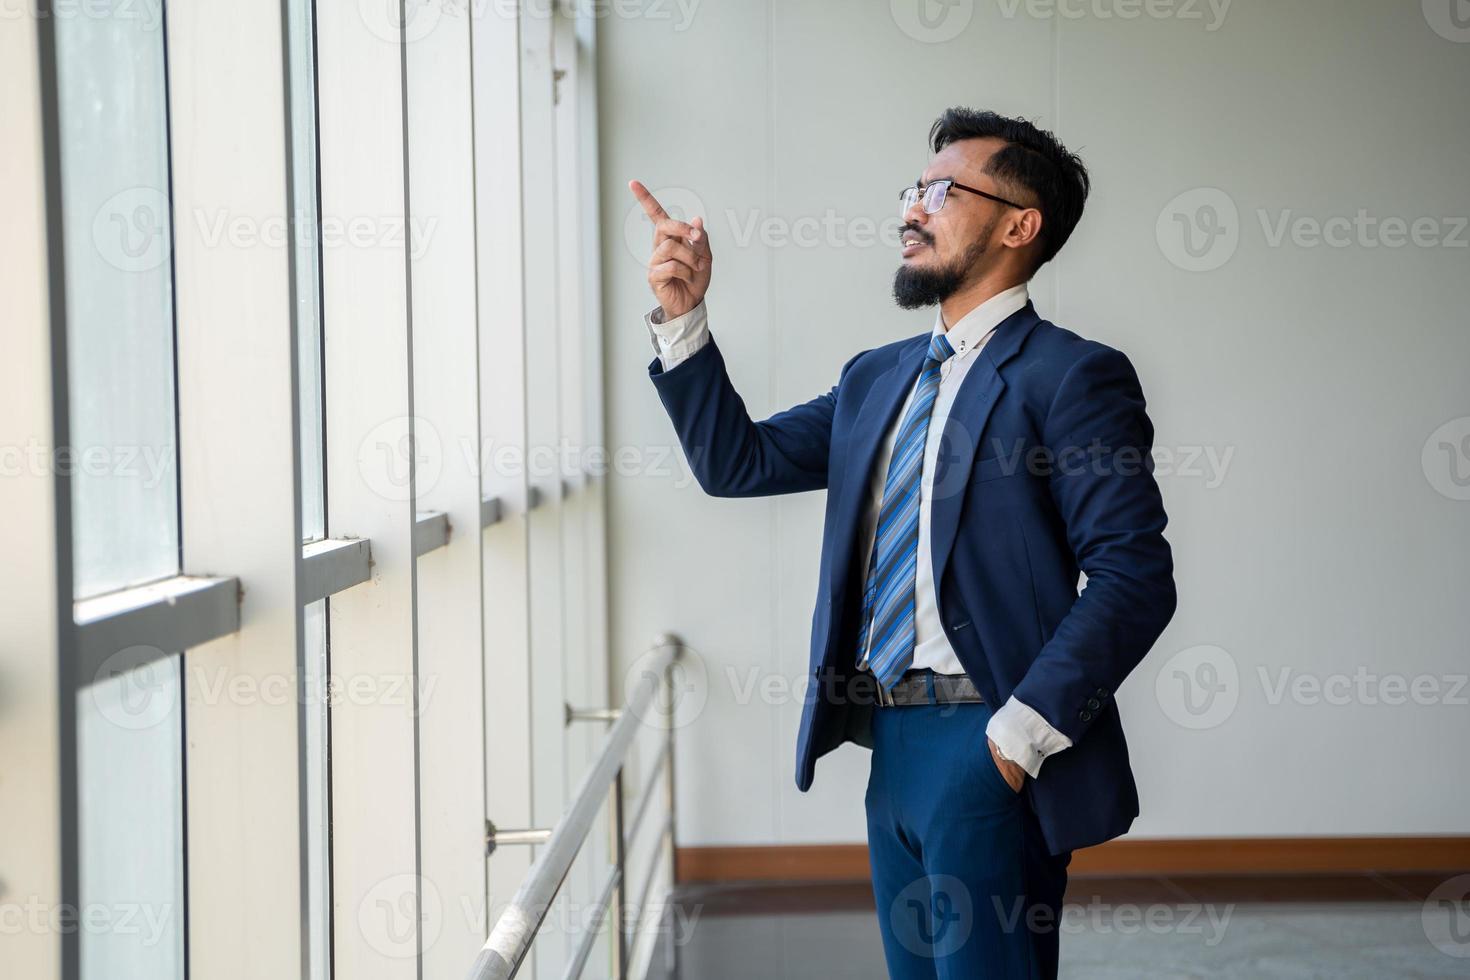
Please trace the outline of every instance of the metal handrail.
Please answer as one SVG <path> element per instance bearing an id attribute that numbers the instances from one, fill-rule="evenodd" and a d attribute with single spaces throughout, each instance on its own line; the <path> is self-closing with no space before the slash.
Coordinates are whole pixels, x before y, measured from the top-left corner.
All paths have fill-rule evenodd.
<path id="1" fill-rule="evenodd" d="M 505 910 L 501 914 L 467 976 L 472 980 L 508 980 L 517 974 L 610 790 L 613 813 L 615 860 L 596 905 L 596 922 L 573 955 L 566 977 L 575 978 L 588 959 L 602 917 L 611 905 L 615 913 L 614 935 L 617 976 L 625 979 L 629 963 L 627 928 L 623 920 L 627 883 L 625 823 L 623 817 L 623 769 L 645 712 L 684 647 L 678 636 L 662 635 L 654 643 L 655 656 L 627 694 L 623 710 L 596 714 L 601 719 L 616 717 L 592 766 L 581 780 L 565 812 L 550 831 L 501 832 L 499 839 L 491 824 L 487 842 L 492 853 L 497 845 L 545 841 L 542 849 Z M 672 718 L 661 757 L 640 794 L 643 803 L 663 768 L 671 807 L 662 835 L 672 834 Z M 651 884 L 657 856 L 646 880 Z"/>

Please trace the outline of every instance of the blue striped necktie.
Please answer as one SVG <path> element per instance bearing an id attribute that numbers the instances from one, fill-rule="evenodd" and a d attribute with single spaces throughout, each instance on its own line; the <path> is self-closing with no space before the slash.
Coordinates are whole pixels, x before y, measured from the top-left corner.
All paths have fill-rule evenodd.
<path id="1" fill-rule="evenodd" d="M 945 336 L 934 335 L 907 413 L 895 438 L 886 477 L 867 578 L 858 648 L 859 663 L 868 650 L 867 664 L 884 689 L 891 689 L 912 663 L 915 646 L 915 594 L 922 466 L 930 419 L 939 387 L 941 363 L 955 352 Z M 867 643 L 870 631 L 874 640 L 870 652 Z"/>

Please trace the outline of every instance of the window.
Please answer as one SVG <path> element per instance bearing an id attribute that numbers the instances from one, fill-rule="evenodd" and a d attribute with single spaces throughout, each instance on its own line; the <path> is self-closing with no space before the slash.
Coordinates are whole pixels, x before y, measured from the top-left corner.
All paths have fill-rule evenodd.
<path id="1" fill-rule="evenodd" d="M 55 24 L 59 91 L 72 459 L 58 461 L 72 473 L 74 592 L 80 599 L 172 575 L 179 571 L 179 540 L 166 75 L 163 32 L 148 20 L 114 15 L 60 17 Z M 184 975 L 184 808 L 180 658 L 153 651 L 121 651 L 104 665 L 92 684 L 77 693 L 80 907 L 108 927 L 80 930 L 82 976 L 126 980 L 163 980 Z"/>
<path id="2" fill-rule="evenodd" d="M 81 930 L 82 977 L 112 980 L 159 980 L 184 977 L 184 894 L 181 660 L 177 655 L 151 662 L 95 683 L 77 694 L 80 833 L 80 906 L 97 926 Z"/>
<path id="3" fill-rule="evenodd" d="M 313 0 L 291 0 L 287 5 L 287 23 L 292 211 L 294 233 L 289 244 L 294 258 L 300 426 L 301 511 L 303 539 L 308 542 L 323 539 L 326 525 L 325 498 L 322 332 L 314 18 Z M 311 980 L 327 980 L 331 975 L 330 738 L 328 598 L 306 605 L 303 625 L 305 646 L 300 692 L 303 705 L 303 753 L 306 831 L 305 853 L 308 975 Z"/>
<path id="4" fill-rule="evenodd" d="M 290 0 L 288 7 L 288 41 L 291 168 L 293 199 L 290 203 L 296 231 L 289 246 L 294 250 L 300 411 L 301 420 L 302 532 L 306 542 L 322 538 L 325 532 L 325 497 L 321 296 L 314 17 L 312 0 Z"/>
<path id="5" fill-rule="evenodd" d="M 165 980 L 377 974 L 382 960 L 412 958 L 394 975 L 451 975 L 468 968 L 533 853 L 508 848 L 486 865 L 487 821 L 525 827 L 555 821 L 600 743 L 600 725 L 567 730 L 566 700 L 597 708 L 607 697 L 602 498 L 581 475 L 583 445 L 600 430 L 595 300 L 581 281 L 600 267 L 581 217 L 596 214 L 590 159 L 591 60 L 578 60 L 570 11 L 470 11 L 464 18 L 423 7 L 402 23 L 364 8 L 288 0 L 277 19 L 227 4 L 140 8 L 107 0 L 82 8 L 51 7 L 29 41 L 41 64 L 12 73 L 57 123 L 17 142 L 47 183 L 48 284 L 64 292 L 65 364 L 44 358 L 57 326 L 28 306 L 14 319 L 42 373 L 22 424 L 48 418 L 71 442 L 20 500 L 71 498 L 56 514 L 57 563 L 70 568 L 20 635 L 52 638 L 33 658 L 69 686 L 44 702 L 71 737 L 34 766 L 62 787 L 55 839 L 36 843 L 53 867 L 77 870 L 39 889 L 82 917 L 59 941 L 67 973 L 88 980 Z M 568 912 L 610 889 L 612 849 L 594 833 L 559 903 Z M 613 954 L 578 925 L 539 946 L 537 971 L 549 972 L 579 949 L 596 965 Z M 48 392 L 65 390 L 68 419 L 56 418 Z M 27 977 L 56 980 L 52 970 L 21 959 Z"/>
<path id="6" fill-rule="evenodd" d="M 71 426 L 75 594 L 82 598 L 178 573 L 179 546 L 167 110 L 164 33 L 144 19 L 118 16 L 61 16 L 55 24 L 59 89 Z"/>

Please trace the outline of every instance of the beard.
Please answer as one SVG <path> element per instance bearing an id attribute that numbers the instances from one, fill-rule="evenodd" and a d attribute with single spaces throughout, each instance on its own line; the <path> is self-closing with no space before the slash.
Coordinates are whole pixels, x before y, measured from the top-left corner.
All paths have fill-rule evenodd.
<path id="1" fill-rule="evenodd" d="M 957 260 L 937 268 L 923 268 L 902 264 L 895 273 L 893 285 L 894 300 L 901 309 L 910 310 L 939 304 L 963 287 L 978 270 L 980 260 L 988 250 L 986 245 L 997 221 L 992 221 Z"/>

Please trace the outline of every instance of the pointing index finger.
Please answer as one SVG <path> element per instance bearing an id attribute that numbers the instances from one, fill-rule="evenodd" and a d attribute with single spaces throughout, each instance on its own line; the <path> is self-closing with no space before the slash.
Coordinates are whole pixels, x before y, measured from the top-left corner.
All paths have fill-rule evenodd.
<path id="1" fill-rule="evenodd" d="M 645 213 L 655 224 L 669 217 L 665 210 L 644 184 L 637 180 L 631 180 L 629 184 L 630 189 L 642 207 Z"/>

